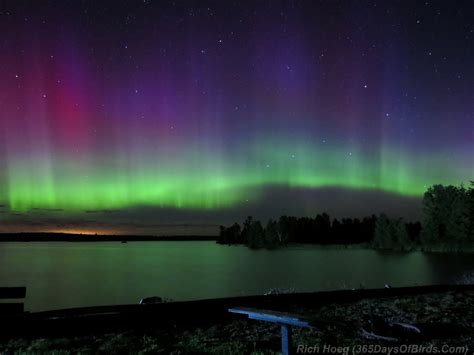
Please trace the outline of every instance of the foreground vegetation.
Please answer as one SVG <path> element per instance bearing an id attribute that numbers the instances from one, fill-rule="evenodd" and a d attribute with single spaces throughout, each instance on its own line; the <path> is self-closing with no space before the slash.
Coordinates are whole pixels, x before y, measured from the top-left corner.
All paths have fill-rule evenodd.
<path id="1" fill-rule="evenodd" d="M 95 353 L 100 352 L 116 354 L 121 353 L 195 354 L 278 354 L 280 347 L 280 332 L 278 326 L 250 320 L 236 316 L 234 320 L 225 323 L 182 328 L 176 327 L 152 329 L 140 332 L 132 330 L 128 332 L 100 334 L 70 338 L 53 338 L 0 340 L 0 353 L 53 353 L 57 354 L 76 353 Z M 322 306 L 304 307 L 295 304 L 291 305 L 289 311 L 323 319 L 339 320 L 354 323 L 375 317 L 380 317 L 395 322 L 418 323 L 444 323 L 448 328 L 437 338 L 421 341 L 411 341 L 410 344 L 441 347 L 444 345 L 474 348 L 474 291 L 449 292 L 410 296 L 373 299 L 367 299 L 350 303 L 333 303 Z M 374 345 L 395 346 L 401 344 L 379 340 L 368 339 L 357 333 L 332 327 L 326 329 L 314 330 L 294 328 L 294 345 L 352 347 L 356 345 Z M 465 331 L 461 333 L 449 332 L 449 324 L 462 327 Z"/>
<path id="2" fill-rule="evenodd" d="M 269 220 L 264 228 L 261 222 L 250 217 L 245 220 L 242 225 L 235 223 L 229 227 L 221 226 L 218 243 L 225 244 L 244 244 L 252 248 L 276 248 L 291 243 L 306 243 L 326 245 L 345 244 L 365 244 L 377 249 L 398 250 L 411 250 L 415 249 L 439 251 L 469 251 L 474 249 L 474 181 L 469 188 L 452 186 L 434 185 L 425 192 L 423 199 L 423 222 L 406 222 L 401 218 L 388 217 L 384 214 L 377 216 L 373 215 L 362 219 L 355 218 L 331 219 L 327 213 L 319 214 L 314 218 L 304 217 L 281 216 L 278 220 Z"/>

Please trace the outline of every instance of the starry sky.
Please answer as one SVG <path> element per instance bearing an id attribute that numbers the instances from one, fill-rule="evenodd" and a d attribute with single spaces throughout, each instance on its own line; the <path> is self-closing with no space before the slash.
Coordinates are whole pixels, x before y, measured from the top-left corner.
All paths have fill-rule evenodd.
<path id="1" fill-rule="evenodd" d="M 129 233 L 169 233 L 176 225 L 195 233 L 208 233 L 216 224 L 232 222 L 250 214 L 263 218 L 284 214 L 313 215 L 326 210 L 336 216 L 385 212 L 414 218 L 419 215 L 421 195 L 432 183 L 465 184 L 474 178 L 474 1 L 455 1 L 156 1 L 148 0 L 126 1 L 43 1 L 5 0 L 0 5 L 0 231 L 39 230 Z"/>

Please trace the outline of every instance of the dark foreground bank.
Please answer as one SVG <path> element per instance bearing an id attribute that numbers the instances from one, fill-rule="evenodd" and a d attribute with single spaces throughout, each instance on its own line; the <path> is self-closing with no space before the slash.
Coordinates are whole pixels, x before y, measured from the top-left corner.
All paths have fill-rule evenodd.
<path id="1" fill-rule="evenodd" d="M 336 322 L 320 329 L 306 329 L 294 328 L 293 345 L 322 351 L 324 346 L 345 347 L 340 353 L 353 346 L 378 346 L 395 347 L 404 344 L 437 347 L 465 347 L 474 348 L 474 286 L 436 286 L 393 289 L 345 291 L 248 297 L 190 302 L 179 302 L 150 305 L 110 306 L 35 313 L 25 317 L 22 323 L 14 327 L 3 325 L 0 352 L 38 352 L 42 351 L 89 352 L 103 351 L 107 352 L 182 353 L 278 353 L 281 347 L 279 326 L 246 319 L 226 312 L 229 307 L 242 306 L 278 310 Z M 413 337 L 408 341 L 400 339 L 396 341 L 367 336 L 359 331 L 363 328 L 383 336 L 377 324 L 381 322 L 433 325 L 428 337 Z"/>

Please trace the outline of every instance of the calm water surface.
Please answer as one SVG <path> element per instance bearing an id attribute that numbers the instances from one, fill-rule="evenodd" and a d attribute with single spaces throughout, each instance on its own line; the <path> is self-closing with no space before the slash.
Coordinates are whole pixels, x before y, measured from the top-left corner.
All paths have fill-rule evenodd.
<path id="1" fill-rule="evenodd" d="M 265 293 L 272 288 L 293 289 L 297 291 L 312 291 L 359 287 L 382 287 L 387 283 L 393 286 L 420 285 L 451 282 L 474 270 L 474 259 L 471 255 L 411 253 L 383 253 L 370 250 L 348 249 L 322 249 L 316 246 L 297 246 L 273 251 L 248 249 L 242 246 L 221 246 L 211 242 L 130 242 L 126 244 L 106 242 L 88 243 L 46 242 L 0 243 L 0 286 L 27 286 L 26 309 L 32 311 L 71 307 L 112 304 L 137 303 L 141 298 L 155 295 L 176 300 L 185 300 Z"/>

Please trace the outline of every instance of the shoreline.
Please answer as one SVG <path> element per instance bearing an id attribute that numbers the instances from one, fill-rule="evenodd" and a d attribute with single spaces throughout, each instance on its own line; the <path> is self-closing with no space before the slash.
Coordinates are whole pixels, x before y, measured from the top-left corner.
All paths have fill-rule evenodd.
<path id="1" fill-rule="evenodd" d="M 95 234 L 83 234 L 63 233 L 21 232 L 19 233 L 0 233 L 0 243 L 10 242 L 69 242 L 73 243 L 94 242 L 114 242 L 118 243 L 149 242 L 182 242 L 191 241 L 214 242 L 219 245 L 228 247 L 237 246 L 247 246 L 244 244 L 230 244 L 218 243 L 218 236 L 206 235 L 166 235 L 162 236 L 144 235 L 117 235 Z M 375 248 L 366 243 L 352 244 L 331 244 L 301 243 L 292 243 L 273 249 L 260 248 L 255 250 L 280 250 L 288 248 L 301 248 L 311 246 L 318 249 L 325 250 L 371 250 L 381 252 L 391 252 L 408 253 L 412 252 L 435 253 L 474 253 L 474 246 L 416 246 L 408 248 L 401 248 L 385 249 Z"/>
<path id="2" fill-rule="evenodd" d="M 139 235 L 119 235 L 85 234 L 61 233 L 47 233 L 35 232 L 33 233 L 24 232 L 20 233 L 0 233 L 0 243 L 5 242 L 149 242 L 172 241 L 217 241 L 217 236 L 201 235 L 187 235 L 165 236 Z"/>

